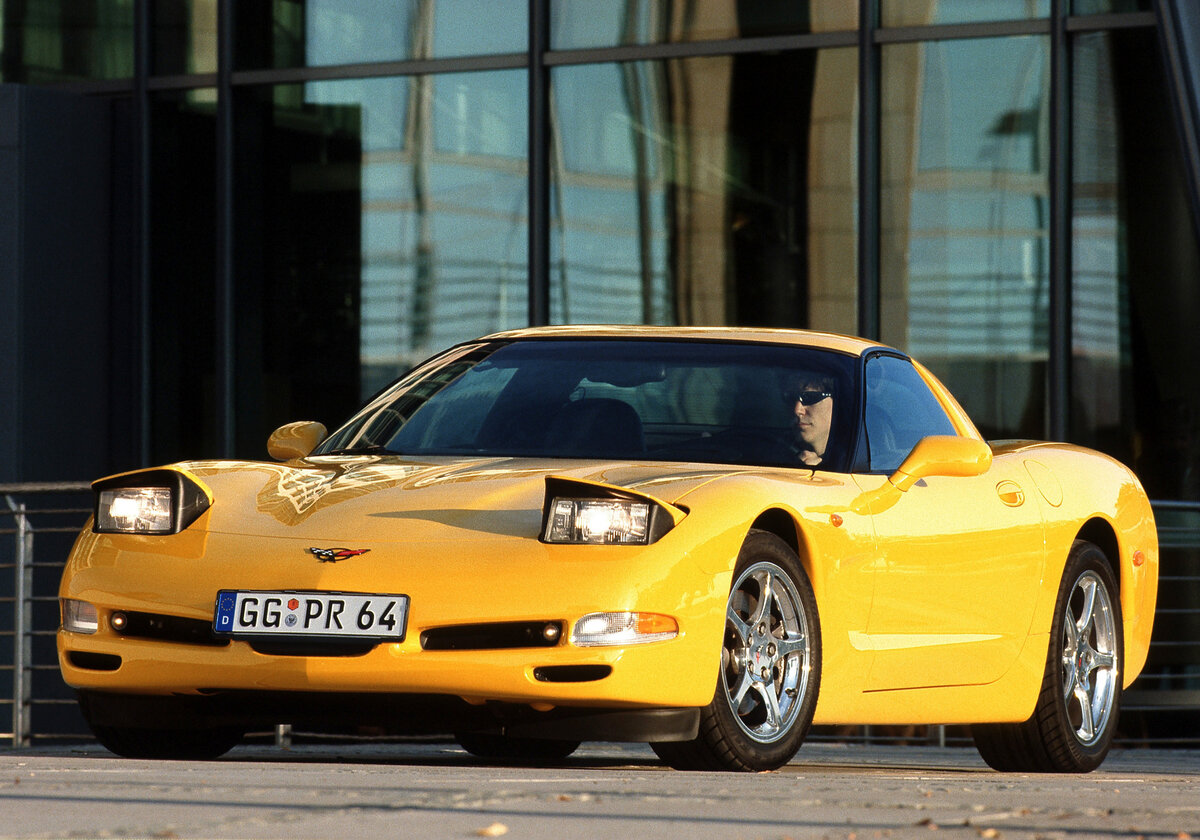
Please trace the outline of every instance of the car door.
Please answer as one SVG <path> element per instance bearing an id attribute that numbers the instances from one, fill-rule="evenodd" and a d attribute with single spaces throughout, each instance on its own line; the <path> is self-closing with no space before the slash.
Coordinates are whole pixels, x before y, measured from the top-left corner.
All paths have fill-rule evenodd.
<path id="1" fill-rule="evenodd" d="M 983 475 L 972 477 L 933 476 L 920 480 L 891 504 L 878 506 L 871 514 L 878 544 L 874 596 L 864 636 L 856 642 L 874 653 L 867 689 L 875 690 L 989 683 L 1001 677 L 1020 652 L 1030 627 L 1044 556 L 1041 513 L 1020 467 L 997 458 Z M 864 418 L 870 473 L 854 476 L 865 492 L 879 489 L 923 436 L 957 434 L 952 422 L 925 380 L 908 359 L 881 353 L 866 360 Z"/>

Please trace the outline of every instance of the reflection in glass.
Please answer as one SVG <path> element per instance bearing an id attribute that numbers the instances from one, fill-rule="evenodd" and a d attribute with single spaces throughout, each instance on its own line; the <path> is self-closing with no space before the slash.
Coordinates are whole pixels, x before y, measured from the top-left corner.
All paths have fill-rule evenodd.
<path id="1" fill-rule="evenodd" d="M 669 43 L 851 30 L 858 26 L 858 3 L 837 0 L 687 0 L 550 0 L 552 48 L 558 50 L 592 48 L 623 45 Z"/>
<path id="2" fill-rule="evenodd" d="M 914 353 L 943 379 L 988 436 L 1044 437 L 1048 314 L 1047 41 L 1041 37 L 1029 37 L 886 46 L 883 52 L 881 303 L 883 340 Z"/>
<path id="3" fill-rule="evenodd" d="M 1073 0 L 1071 10 L 1076 15 L 1145 11 L 1151 11 L 1153 7 L 1153 0 Z"/>
<path id="4" fill-rule="evenodd" d="M 256 294 L 268 305 L 263 329 L 250 317 L 263 360 L 264 392 L 287 394 L 293 416 L 336 417 L 419 360 L 457 341 L 527 322 L 526 132 L 524 72 L 512 71 L 308 83 L 261 90 L 239 106 L 239 131 L 242 139 L 238 181 L 240 214 L 270 223 L 239 226 L 239 283 L 262 283 Z M 346 371 L 361 371 L 362 382 L 352 382 Z"/>
<path id="5" fill-rule="evenodd" d="M 216 41 L 218 0 L 154 0 L 152 8 L 152 73 L 160 74 L 214 73 L 217 69 L 217 52 Z"/>
<path id="6" fill-rule="evenodd" d="M 0 3 L 0 82 L 42 84 L 62 81 L 120 79 L 133 77 L 134 1 L 130 0 L 94 0 L 86 3 L 69 0 L 11 0 Z"/>
<path id="7" fill-rule="evenodd" d="M 560 67 L 552 73 L 554 142 L 552 153 L 551 317 L 555 323 L 594 322 L 807 326 L 852 333 L 856 325 L 856 104 L 852 96 L 857 72 L 855 49 L 834 49 L 765 55 Z"/>
<path id="8" fill-rule="evenodd" d="M 1050 10 L 1050 0 L 881 0 L 881 21 L 883 26 L 904 26 L 985 22 L 1048 17 Z"/>
<path id="9" fill-rule="evenodd" d="M 1184 185 L 1186 176 L 1173 128 L 1157 38 L 1152 30 L 1127 30 L 1079 36 L 1073 50 L 1071 439 L 1104 450 L 1133 467 L 1156 505 L 1155 515 L 1162 551 L 1159 593 L 1153 640 L 1145 669 L 1126 697 L 1194 690 L 1200 681 L 1200 434 L 1200 286 L 1200 259 Z M 1123 723 L 1132 734 L 1177 737 L 1194 726 L 1195 712 L 1138 711 L 1123 710 Z"/>
<path id="10" fill-rule="evenodd" d="M 236 18 L 239 67 L 298 67 L 514 53 L 528 49 L 528 12 L 526 3 L 489 0 L 307 0 L 303 2 L 281 3 L 239 4 Z"/>
<path id="11" fill-rule="evenodd" d="M 1154 32 L 1132 30 L 1080 36 L 1074 51 L 1072 351 L 1072 439 L 1100 448 L 1134 467 L 1153 498 L 1200 501 L 1200 366 L 1177 362 L 1200 357 L 1200 265 L 1184 188 L 1185 175 L 1173 132 Z"/>

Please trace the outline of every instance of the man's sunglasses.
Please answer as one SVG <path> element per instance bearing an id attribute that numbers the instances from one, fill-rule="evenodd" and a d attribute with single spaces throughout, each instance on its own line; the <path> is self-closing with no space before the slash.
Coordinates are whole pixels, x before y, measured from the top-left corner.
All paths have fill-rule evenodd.
<path id="1" fill-rule="evenodd" d="M 805 406 L 813 406 L 825 399 L 832 397 L 832 393 L 828 392 L 811 390 L 804 390 L 795 393 L 792 402 L 797 402 Z"/>

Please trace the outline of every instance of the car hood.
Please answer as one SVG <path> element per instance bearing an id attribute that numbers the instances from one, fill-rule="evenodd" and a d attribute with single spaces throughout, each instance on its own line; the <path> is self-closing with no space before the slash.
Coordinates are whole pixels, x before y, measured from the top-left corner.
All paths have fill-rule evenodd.
<path id="1" fill-rule="evenodd" d="M 198 525 L 211 532 L 347 540 L 491 539 L 500 536 L 533 537 L 540 532 L 546 477 L 560 476 L 622 487 L 675 504 L 701 485 L 726 476 L 749 471 L 745 468 L 690 464 L 592 462 L 567 460 L 438 457 L 407 459 L 393 456 L 329 457 L 286 463 L 217 461 L 189 462 L 176 465 L 209 489 L 214 504 Z"/>

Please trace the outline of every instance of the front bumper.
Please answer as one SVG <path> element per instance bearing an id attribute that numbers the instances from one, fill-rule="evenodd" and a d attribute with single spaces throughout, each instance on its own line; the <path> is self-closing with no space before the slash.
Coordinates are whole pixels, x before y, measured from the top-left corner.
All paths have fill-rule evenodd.
<path id="1" fill-rule="evenodd" d="M 72 687 L 105 694 L 211 696 L 238 692 L 300 694 L 424 695 L 457 698 L 469 706 L 524 703 L 544 712 L 551 707 L 631 709 L 702 707 L 714 697 L 730 572 L 706 573 L 673 534 L 647 547 L 548 546 L 532 540 L 380 545 L 352 562 L 319 565 L 305 551 L 311 539 L 264 538 L 191 531 L 171 537 L 82 534 L 65 570 L 59 596 L 95 604 L 99 627 L 93 634 L 59 631 L 58 650 L 63 677 Z M 139 612 L 201 627 L 211 622 L 217 591 L 223 589 L 404 593 L 411 598 L 406 638 L 349 655 L 321 655 L 321 651 L 271 652 L 240 638 L 218 645 L 207 639 L 124 635 L 111 626 L 113 612 Z M 557 622 L 567 631 L 582 615 L 605 610 L 638 610 L 672 615 L 680 630 L 675 639 L 621 647 L 575 647 L 566 632 L 556 645 L 490 649 L 429 650 L 421 644 L 424 631 L 472 623 Z"/>

